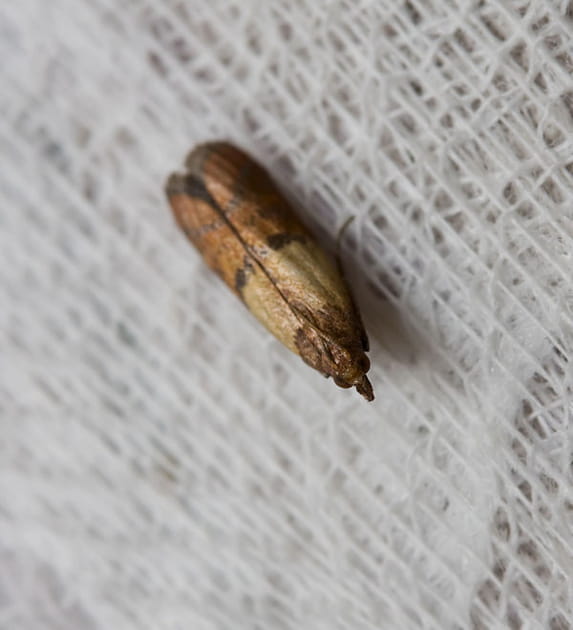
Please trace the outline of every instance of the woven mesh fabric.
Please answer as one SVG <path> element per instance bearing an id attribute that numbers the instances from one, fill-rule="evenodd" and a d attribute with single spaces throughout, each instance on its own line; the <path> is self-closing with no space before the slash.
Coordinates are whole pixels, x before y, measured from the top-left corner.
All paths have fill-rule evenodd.
<path id="1" fill-rule="evenodd" d="M 543 628 L 573 628 L 572 368 L 569 361 L 573 339 L 573 2 L 558 0 L 389 0 L 369 1 L 141 0 L 20 0 L 0 4 L 0 340 L 0 626 L 3 630 L 52 628 L 102 630 L 268 628 L 278 629 Z M 203 263 L 175 227 L 162 190 L 165 180 L 196 142 L 228 138 L 261 159 L 302 208 L 303 218 L 332 249 L 341 226 L 353 216 L 340 241 L 339 253 L 369 330 L 375 400 L 372 404 L 324 379 L 272 339 Z"/>

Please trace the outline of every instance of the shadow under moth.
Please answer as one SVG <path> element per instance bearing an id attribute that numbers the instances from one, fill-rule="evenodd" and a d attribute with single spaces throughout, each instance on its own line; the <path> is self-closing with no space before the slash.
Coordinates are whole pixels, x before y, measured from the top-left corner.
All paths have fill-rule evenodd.
<path id="1" fill-rule="evenodd" d="M 311 366 L 343 388 L 354 387 L 368 402 L 374 399 L 372 387 L 366 375 L 371 365 L 367 356 L 368 340 L 357 308 L 340 272 L 296 215 L 267 172 L 244 152 L 226 142 L 212 142 L 197 146 L 187 157 L 185 173 L 171 174 L 165 188 L 176 221 L 210 266 L 245 304 L 250 311 L 274 336 Z"/>

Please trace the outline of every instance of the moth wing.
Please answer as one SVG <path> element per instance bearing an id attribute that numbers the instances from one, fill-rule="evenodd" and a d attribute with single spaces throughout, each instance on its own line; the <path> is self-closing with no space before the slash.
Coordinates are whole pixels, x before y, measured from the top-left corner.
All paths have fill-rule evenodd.
<path id="1" fill-rule="evenodd" d="M 344 346 L 358 345 L 367 350 L 367 337 L 359 315 L 341 274 L 301 221 L 267 172 L 242 151 L 226 143 L 210 143 L 195 150 L 188 159 L 187 164 L 192 171 L 200 172 L 206 188 L 253 258 L 264 270 L 280 294 L 296 314 L 333 341 Z"/>
<path id="2" fill-rule="evenodd" d="M 341 275 L 334 264 L 313 239 L 302 241 L 293 241 L 276 250 L 271 250 L 264 256 L 264 264 L 278 289 L 293 309 L 326 337 L 344 347 L 358 345 L 363 346 L 366 335 L 356 307 Z"/>

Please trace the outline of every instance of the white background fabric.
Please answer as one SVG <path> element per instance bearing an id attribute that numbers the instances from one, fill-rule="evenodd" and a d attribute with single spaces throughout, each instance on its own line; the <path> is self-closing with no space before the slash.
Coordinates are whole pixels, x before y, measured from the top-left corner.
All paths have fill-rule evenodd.
<path id="1" fill-rule="evenodd" d="M 175 629 L 566 628 L 573 627 L 572 367 L 569 361 L 573 337 L 573 3 L 562 0 L 389 0 L 369 1 L 141 0 L 20 0 L 0 3 L 0 335 L 0 625 L 1 629 Z M 229 138 L 260 159 L 303 208 L 302 215 L 331 248 L 342 223 L 355 217 L 341 240 L 341 256 L 371 337 L 373 404 L 319 376 L 271 338 L 202 262 L 174 225 L 162 188 L 196 142 Z"/>

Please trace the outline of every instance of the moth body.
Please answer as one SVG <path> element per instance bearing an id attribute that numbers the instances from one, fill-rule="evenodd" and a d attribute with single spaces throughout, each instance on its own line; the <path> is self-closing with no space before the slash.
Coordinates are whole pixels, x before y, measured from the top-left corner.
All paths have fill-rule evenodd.
<path id="1" fill-rule="evenodd" d="M 187 157 L 185 173 L 172 175 L 167 182 L 166 192 L 177 222 L 208 264 L 240 298 L 260 322 L 287 347 L 315 369 L 332 378 L 341 387 L 354 387 L 368 400 L 374 400 L 372 388 L 366 374 L 370 366 L 367 356 L 368 342 L 359 313 L 339 271 L 299 219 L 265 170 L 242 151 L 227 143 L 215 142 L 197 146 Z"/>

